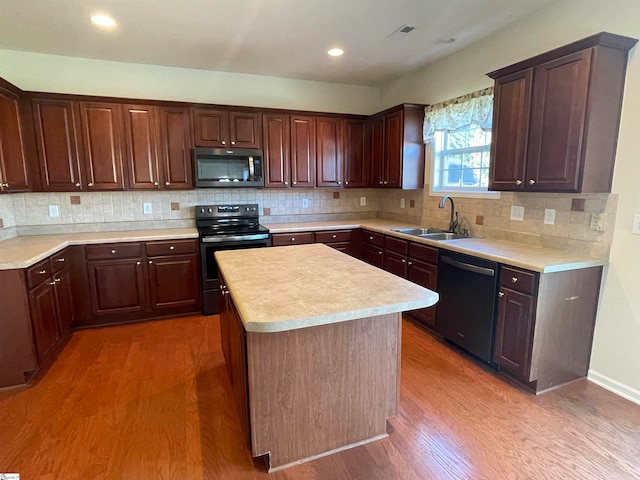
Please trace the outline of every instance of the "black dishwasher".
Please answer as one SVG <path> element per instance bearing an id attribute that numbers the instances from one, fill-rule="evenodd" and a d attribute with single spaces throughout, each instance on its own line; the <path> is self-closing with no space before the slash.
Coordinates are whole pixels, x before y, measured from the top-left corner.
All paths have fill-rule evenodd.
<path id="1" fill-rule="evenodd" d="M 495 262 L 441 249 L 438 274 L 438 291 L 440 298 L 437 308 L 437 330 L 447 339 L 486 363 L 492 365 L 493 342 L 495 323 L 496 293 L 499 265 Z"/>

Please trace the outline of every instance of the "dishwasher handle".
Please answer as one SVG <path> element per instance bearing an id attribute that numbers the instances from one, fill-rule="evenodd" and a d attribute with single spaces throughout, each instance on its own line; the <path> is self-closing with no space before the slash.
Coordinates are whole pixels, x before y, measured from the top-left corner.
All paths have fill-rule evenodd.
<path id="1" fill-rule="evenodd" d="M 446 256 L 441 256 L 440 261 L 456 268 L 491 277 L 495 276 L 495 270 L 492 268 L 482 267 L 463 262 L 458 261 Z"/>

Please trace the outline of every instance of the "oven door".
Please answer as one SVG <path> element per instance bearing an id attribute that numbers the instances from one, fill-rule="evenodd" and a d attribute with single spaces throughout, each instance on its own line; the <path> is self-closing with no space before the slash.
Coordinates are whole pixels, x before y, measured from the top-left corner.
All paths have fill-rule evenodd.
<path id="1" fill-rule="evenodd" d="M 269 235 L 269 238 L 256 240 L 238 240 L 206 243 L 202 238 L 200 244 L 201 262 L 201 270 L 203 290 L 203 313 L 207 315 L 219 313 L 219 295 L 220 285 L 218 277 L 218 267 L 215 258 L 215 252 L 225 250 L 229 250 L 266 247 L 271 246 L 271 239 Z"/>

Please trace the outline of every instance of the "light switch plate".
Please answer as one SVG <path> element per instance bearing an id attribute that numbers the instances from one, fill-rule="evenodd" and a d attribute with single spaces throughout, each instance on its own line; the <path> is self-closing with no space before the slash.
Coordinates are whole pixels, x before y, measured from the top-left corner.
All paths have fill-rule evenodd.
<path id="1" fill-rule="evenodd" d="M 551 225 L 555 224 L 555 215 L 556 213 L 555 209 L 545 209 L 544 214 L 544 224 Z"/>
<path id="2" fill-rule="evenodd" d="M 633 218 L 632 233 L 636 235 L 640 235 L 640 214 L 635 214 Z"/>
<path id="3" fill-rule="evenodd" d="M 360 206 L 366 206 L 366 197 L 360 197 Z"/>
<path id="4" fill-rule="evenodd" d="M 49 214 L 50 218 L 60 217 L 59 209 L 59 206 L 57 205 L 49 205 L 48 210 L 49 208 Z"/>
<path id="5" fill-rule="evenodd" d="M 150 203 L 143 203 L 143 213 L 146 214 L 152 214 L 152 204 Z"/>
<path id="6" fill-rule="evenodd" d="M 307 198 L 303 198 L 301 204 L 303 209 L 304 208 L 308 208 L 308 200 Z"/>
<path id="7" fill-rule="evenodd" d="M 523 206 L 511 206 L 511 212 L 510 219 L 512 220 L 519 221 L 523 221 L 524 219 L 524 212 L 525 210 Z"/>
<path id="8" fill-rule="evenodd" d="M 590 228 L 592 230 L 601 231 L 605 231 L 606 215 L 605 213 L 598 214 L 594 213 L 591 217 Z"/>
<path id="9" fill-rule="evenodd" d="M 405 208 L 405 200 L 406 199 L 402 198 L 400 200 L 400 208 Z"/>

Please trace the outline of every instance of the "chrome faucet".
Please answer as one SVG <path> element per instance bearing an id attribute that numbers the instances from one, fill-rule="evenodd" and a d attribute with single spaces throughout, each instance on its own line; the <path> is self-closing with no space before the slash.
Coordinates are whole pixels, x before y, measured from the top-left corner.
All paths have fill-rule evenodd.
<path id="1" fill-rule="evenodd" d="M 455 212 L 454 202 L 452 198 L 448 195 L 444 195 L 441 199 L 438 206 L 440 208 L 444 208 L 447 198 L 451 203 L 451 207 L 450 220 L 448 232 L 455 233 L 455 229 L 457 228 L 458 224 L 458 212 Z"/>

